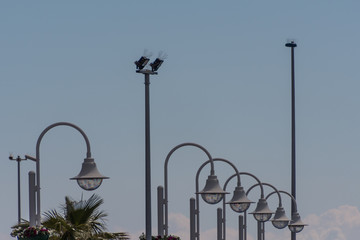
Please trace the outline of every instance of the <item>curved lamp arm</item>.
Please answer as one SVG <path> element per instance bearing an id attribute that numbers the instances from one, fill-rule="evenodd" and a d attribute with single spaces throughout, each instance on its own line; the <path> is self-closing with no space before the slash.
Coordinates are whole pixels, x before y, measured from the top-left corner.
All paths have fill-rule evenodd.
<path id="1" fill-rule="evenodd" d="M 261 198 L 264 198 L 264 190 L 263 185 L 266 185 L 260 181 L 256 176 L 250 173 L 246 172 L 240 172 L 239 175 L 246 175 L 250 176 L 255 179 L 258 183 L 253 186 L 252 187 L 252 188 L 256 186 L 260 186 L 261 192 Z M 235 174 L 233 175 L 227 179 L 227 180 L 224 185 L 224 190 L 226 189 L 227 185 L 232 178 L 236 176 Z M 252 189 L 249 189 L 246 193 L 247 196 L 248 194 L 248 192 Z"/>
<path id="2" fill-rule="evenodd" d="M 190 146 L 196 147 L 202 150 L 207 156 L 211 164 L 211 170 L 210 174 L 214 176 L 214 165 L 212 157 L 208 151 L 202 146 L 198 144 L 188 142 L 190 143 L 183 143 L 176 146 L 169 152 L 165 160 L 164 167 L 164 200 L 165 210 L 164 208 L 165 214 L 165 221 L 164 225 L 165 231 L 165 235 L 168 235 L 168 163 L 173 153 L 181 147 Z"/>
<path id="3" fill-rule="evenodd" d="M 272 185 L 268 183 L 264 183 L 264 182 L 260 184 L 265 185 L 270 187 L 275 191 L 273 192 L 272 193 L 267 195 L 265 199 L 267 200 L 269 196 L 273 194 L 273 193 L 277 193 L 279 201 L 279 207 L 282 207 L 282 201 L 280 193 L 279 189 L 278 191 L 277 188 Z M 258 184 L 254 184 L 254 185 L 250 187 L 246 193 L 247 196 L 249 192 L 254 188 L 258 186 L 259 186 L 259 182 Z"/>
<path id="4" fill-rule="evenodd" d="M 289 193 L 285 191 L 281 190 L 277 191 L 279 192 L 274 191 L 268 194 L 266 198 L 267 200 L 272 194 L 276 193 L 279 194 L 279 193 L 283 193 L 287 195 L 291 198 L 294 205 L 294 209 L 296 213 L 297 211 L 297 206 L 296 199 Z"/>
<path id="5" fill-rule="evenodd" d="M 71 123 L 65 122 L 59 122 L 51 125 L 44 129 L 38 138 L 36 146 L 36 175 L 37 203 L 36 224 L 39 225 L 41 220 L 40 217 L 41 217 L 40 198 L 40 150 L 40 144 L 45 134 L 51 129 L 58 126 L 68 126 L 73 128 L 77 130 L 81 133 L 85 140 L 87 148 L 87 158 L 91 158 L 91 153 L 90 144 L 88 138 L 82 129 L 81 129 L 77 126 Z"/>

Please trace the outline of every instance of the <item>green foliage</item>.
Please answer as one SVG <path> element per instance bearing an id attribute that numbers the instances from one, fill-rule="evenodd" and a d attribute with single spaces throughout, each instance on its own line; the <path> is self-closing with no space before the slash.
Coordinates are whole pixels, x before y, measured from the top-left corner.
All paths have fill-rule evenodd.
<path id="1" fill-rule="evenodd" d="M 76 202 L 68 197 L 65 198 L 65 205 L 63 205 L 61 209 L 63 213 L 60 213 L 56 210 L 50 210 L 44 214 L 45 218 L 43 224 L 46 227 L 52 232 L 49 240 L 124 240 L 129 238 L 127 233 L 112 233 L 106 232 L 106 226 L 105 222 L 107 214 L 104 211 L 98 210 L 103 203 L 103 199 L 94 193 L 88 200 Z"/>

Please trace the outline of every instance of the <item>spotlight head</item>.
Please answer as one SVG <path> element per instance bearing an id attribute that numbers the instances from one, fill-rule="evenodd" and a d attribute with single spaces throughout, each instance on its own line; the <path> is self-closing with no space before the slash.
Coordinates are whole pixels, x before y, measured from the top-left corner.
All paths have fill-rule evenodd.
<path id="1" fill-rule="evenodd" d="M 152 69 L 153 72 L 156 72 L 160 67 L 164 61 L 165 60 L 159 59 L 161 58 L 156 58 L 154 62 L 152 63 L 150 63 L 150 65 Z"/>
<path id="2" fill-rule="evenodd" d="M 135 61 L 136 68 L 140 70 L 144 68 L 147 64 L 149 62 L 149 58 L 148 58 L 144 56 L 143 56 L 137 61 Z"/>

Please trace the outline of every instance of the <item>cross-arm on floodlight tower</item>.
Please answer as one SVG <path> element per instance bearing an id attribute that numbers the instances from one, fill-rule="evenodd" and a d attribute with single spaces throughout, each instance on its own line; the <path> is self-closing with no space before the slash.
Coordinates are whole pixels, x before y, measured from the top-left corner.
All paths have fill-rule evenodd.
<path id="1" fill-rule="evenodd" d="M 85 133 L 77 126 L 71 123 L 65 122 L 59 122 L 51 125 L 44 129 L 40 135 L 37 141 L 36 148 L 36 158 L 28 155 L 25 155 L 26 158 L 31 160 L 36 161 L 36 188 L 35 186 L 36 194 L 36 220 L 35 222 L 38 227 L 41 223 L 40 193 L 41 188 L 40 185 L 40 144 L 45 134 L 51 129 L 58 126 L 68 126 L 73 128 L 79 131 L 84 138 L 87 148 L 86 158 L 84 160 L 80 173 L 76 176 L 69 179 L 73 180 L 77 180 L 78 185 L 83 189 L 88 191 L 97 189 L 101 184 L 103 179 L 107 179 L 110 177 L 106 177 L 100 174 L 93 159 L 91 155 L 90 143 Z"/>
<path id="2" fill-rule="evenodd" d="M 151 240 L 152 236 L 151 211 L 151 171 L 150 138 L 150 96 L 149 98 L 150 93 L 149 89 L 150 81 L 150 75 L 157 75 L 158 70 L 164 61 L 165 56 L 156 58 L 154 62 L 150 63 L 151 69 L 147 69 L 145 68 L 149 61 L 149 56 L 143 56 L 137 61 L 135 61 L 136 68 L 136 72 L 139 73 L 144 74 L 145 78 L 145 206 L 146 212 L 145 221 L 146 229 L 145 233 L 146 237 L 146 240 Z"/>

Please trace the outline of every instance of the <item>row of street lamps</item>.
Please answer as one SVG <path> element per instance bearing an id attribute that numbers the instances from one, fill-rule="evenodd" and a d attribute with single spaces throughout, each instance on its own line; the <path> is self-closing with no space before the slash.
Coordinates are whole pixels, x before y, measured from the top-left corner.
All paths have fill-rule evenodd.
<path id="1" fill-rule="evenodd" d="M 190 240 L 200 240 L 200 225 L 199 194 L 205 202 L 209 204 L 216 204 L 223 200 L 223 208 L 218 210 L 218 235 L 218 240 L 226 240 L 226 212 L 225 204 L 229 204 L 232 210 L 238 213 L 243 213 L 246 217 L 246 212 L 249 208 L 252 201 L 247 198 L 249 191 L 258 185 L 261 189 L 261 194 L 255 210 L 251 213 L 258 222 L 258 240 L 265 240 L 264 222 L 269 221 L 273 213 L 268 206 L 267 199 L 272 193 L 265 198 L 263 185 L 273 187 L 279 198 L 279 206 L 272 221 L 273 225 L 280 230 L 288 226 L 291 232 L 299 233 L 306 224 L 303 224 L 297 212 L 293 215 L 291 221 L 286 217 L 285 212 L 282 206 L 280 191 L 270 184 L 261 182 L 255 175 L 245 172 L 239 172 L 235 165 L 228 160 L 221 158 L 212 158 L 209 152 L 203 147 L 195 143 L 183 143 L 173 148 L 166 157 L 164 167 L 164 180 L 165 192 L 162 186 L 158 186 L 158 235 L 163 236 L 169 235 L 168 230 L 168 163 L 172 154 L 181 147 L 190 146 L 196 147 L 202 150 L 207 156 L 209 160 L 203 163 L 198 170 L 196 176 L 196 199 L 190 198 Z M 214 164 L 215 160 L 229 164 L 235 170 L 235 174 L 228 178 L 224 185 L 224 188 L 221 188 L 214 169 Z M 202 191 L 199 191 L 199 176 L 202 169 L 210 162 L 211 168 L 210 174 Z M 253 186 L 245 193 L 240 181 L 240 175 L 248 175 L 255 179 L 258 183 Z M 237 185 L 234 190 L 232 199 L 228 202 L 225 201 L 226 189 L 228 183 L 233 177 L 237 177 Z M 239 229 L 239 240 L 246 239 L 246 230 L 244 231 L 246 224 L 246 219 L 244 224 L 240 224 Z"/>

